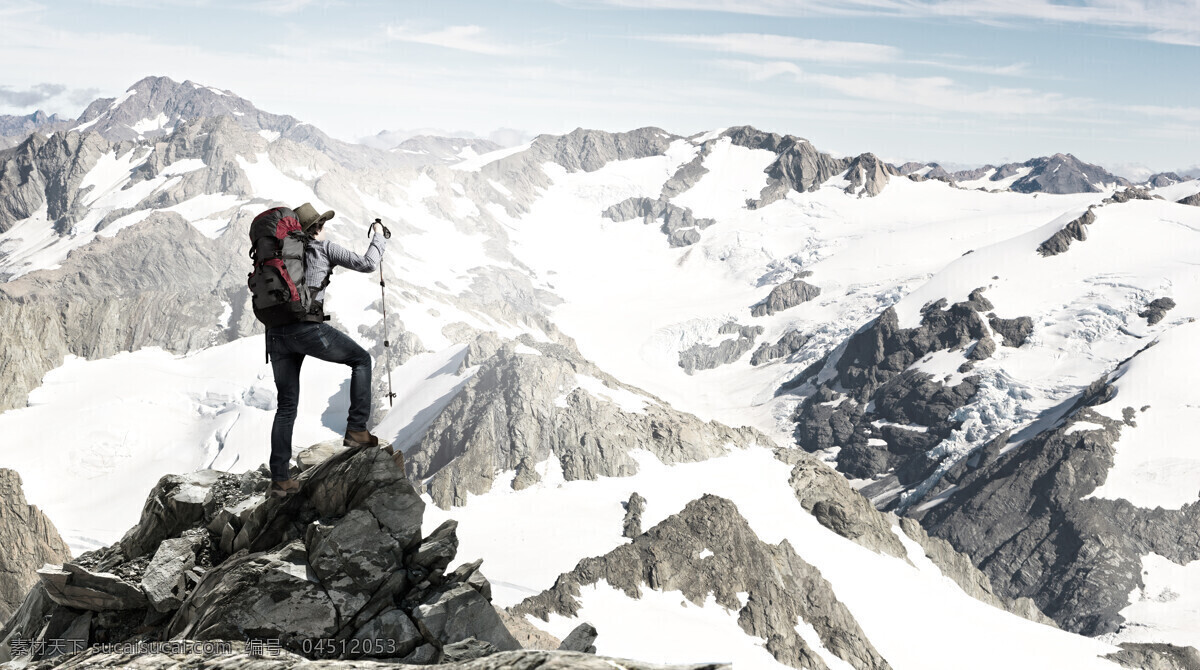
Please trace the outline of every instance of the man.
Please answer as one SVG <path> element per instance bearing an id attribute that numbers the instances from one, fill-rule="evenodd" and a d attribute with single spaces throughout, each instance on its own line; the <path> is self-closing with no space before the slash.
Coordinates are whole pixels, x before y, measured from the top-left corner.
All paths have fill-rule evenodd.
<path id="1" fill-rule="evenodd" d="M 381 224 L 372 224 L 372 239 L 365 255 L 359 255 L 324 239 L 324 224 L 336 214 L 331 210 L 320 215 L 309 202 L 294 209 L 303 231 L 317 238 L 307 247 L 305 285 L 319 288 L 314 296 L 316 316 L 311 320 L 268 328 L 266 334 L 267 346 L 277 390 L 278 404 L 272 427 L 270 465 L 272 479 L 271 494 L 282 497 L 299 489 L 299 483 L 289 477 L 288 469 L 292 451 L 292 437 L 299 396 L 300 370 L 306 356 L 351 366 L 350 400 L 344 446 L 378 446 L 378 439 L 366 430 L 371 408 L 371 359 L 369 354 L 350 337 L 324 322 L 323 307 L 325 287 L 334 266 L 339 266 L 362 272 L 371 272 L 377 269 L 385 247 Z"/>

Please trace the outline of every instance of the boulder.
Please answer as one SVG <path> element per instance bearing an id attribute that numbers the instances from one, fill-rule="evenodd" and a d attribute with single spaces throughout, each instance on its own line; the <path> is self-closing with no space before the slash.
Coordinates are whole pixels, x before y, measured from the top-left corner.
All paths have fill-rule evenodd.
<path id="1" fill-rule="evenodd" d="M 73 563 L 66 563 L 61 566 L 48 564 L 37 571 L 48 597 L 59 605 L 84 610 L 124 610 L 145 608 L 148 602 L 140 588 L 123 580 L 113 573 L 93 572 Z"/>
<path id="2" fill-rule="evenodd" d="M 159 546 L 147 568 L 141 582 L 141 587 L 152 607 L 157 611 L 163 613 L 171 612 L 179 608 L 186 594 L 188 584 L 185 574 L 195 566 L 196 551 L 200 543 L 199 539 L 194 537 L 183 537 L 164 540 Z"/>
<path id="3" fill-rule="evenodd" d="M 459 584 L 434 593 L 415 609 L 413 614 L 418 625 L 426 637 L 440 640 L 447 644 L 464 640 L 472 637 L 491 643 L 496 649 L 504 651 L 517 649 L 521 647 L 508 631 L 491 605 L 473 587 L 463 584 Z"/>

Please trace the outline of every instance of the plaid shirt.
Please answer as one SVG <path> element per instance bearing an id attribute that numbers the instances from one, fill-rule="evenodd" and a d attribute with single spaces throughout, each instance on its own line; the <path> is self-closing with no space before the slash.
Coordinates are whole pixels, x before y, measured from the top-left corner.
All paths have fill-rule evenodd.
<path id="1" fill-rule="evenodd" d="M 336 265 L 360 272 L 371 272 L 377 269 L 386 245 L 384 237 L 380 234 L 374 234 L 368 249 L 364 255 L 357 254 L 335 243 L 325 240 L 316 240 L 309 245 L 306 257 L 306 285 L 315 287 L 320 285 Z M 315 295 L 315 300 L 323 301 L 325 291 L 322 290 Z"/>

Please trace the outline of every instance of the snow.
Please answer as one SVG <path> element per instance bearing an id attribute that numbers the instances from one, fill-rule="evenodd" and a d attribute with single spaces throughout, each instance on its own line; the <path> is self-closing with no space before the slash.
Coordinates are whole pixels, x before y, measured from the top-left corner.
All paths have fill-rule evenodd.
<path id="1" fill-rule="evenodd" d="M 214 219 L 212 215 L 228 211 L 243 203 L 237 196 L 225 194 L 203 194 L 162 210 L 179 213 L 186 220 L 208 237 L 216 239 L 230 224 L 230 218 Z"/>
<path id="2" fill-rule="evenodd" d="M 542 352 L 534 348 L 519 342 L 515 348 L 515 353 L 520 354 L 542 356 Z"/>
<path id="3" fill-rule="evenodd" d="M 309 202 L 321 212 L 331 208 L 316 196 L 311 187 L 286 174 L 271 162 L 267 153 L 259 153 L 252 162 L 241 156 L 237 156 L 237 162 L 251 183 L 251 189 L 258 198 L 286 203 L 294 207 L 297 203 Z"/>
<path id="4" fill-rule="evenodd" d="M 1103 430 L 1106 428 L 1105 427 L 1097 423 L 1086 421 L 1075 421 L 1065 432 L 1066 436 L 1080 431 Z"/>
<path id="5" fill-rule="evenodd" d="M 126 92 L 114 99 L 114 101 L 109 105 L 108 110 L 114 110 L 121 106 L 126 101 L 135 96 L 138 92 L 136 88 L 134 88 L 126 91 Z"/>
<path id="6" fill-rule="evenodd" d="M 604 381 L 592 376 L 576 373 L 575 378 L 577 384 L 555 400 L 556 406 L 567 407 L 566 398 L 568 394 L 576 388 L 581 388 L 592 396 L 614 402 L 623 412 L 634 413 L 644 413 L 647 405 L 654 401 L 644 396 L 625 389 L 609 387 Z"/>
<path id="7" fill-rule="evenodd" d="M 274 406 L 274 384 L 269 366 L 263 362 L 264 337 L 253 336 L 181 357 L 152 347 L 90 362 L 73 356 L 45 375 L 42 385 L 29 394 L 29 406 L 0 413 L 0 460 L 22 475 L 27 499 L 48 514 L 75 554 L 116 540 L 137 521 L 146 496 L 161 476 L 208 467 L 237 472 L 258 468 L 269 456 L 269 438 Z M 349 376 L 348 367 L 322 363 L 304 366 L 299 414 L 295 425 L 294 444 L 300 448 L 342 435 L 345 416 L 329 416 L 332 427 L 321 424 L 331 406 L 344 406 L 342 385 Z M 55 458 L 45 457 L 51 448 Z"/>
<path id="8" fill-rule="evenodd" d="M 473 374 L 476 368 L 469 368 L 460 374 L 456 371 L 466 355 L 466 345 L 457 345 L 437 352 L 417 354 L 392 371 L 393 390 L 397 395 L 392 407 L 372 431 L 381 439 L 392 443 L 394 448 L 406 451 L 418 442 L 437 415 L 452 399 Z M 376 361 L 381 364 L 384 360 L 376 353 Z"/>
<path id="9" fill-rule="evenodd" d="M 732 144 L 731 138 L 722 138 L 711 147 L 709 155 L 704 158 L 704 167 L 709 169 L 692 188 L 671 200 L 675 205 L 691 209 L 694 216 L 722 219 L 739 210 L 744 210 L 747 199 L 758 199 L 768 180 L 764 170 L 778 158 L 774 152 L 758 149 L 750 149 Z"/>
<path id="10" fill-rule="evenodd" d="M 201 159 L 195 158 L 190 159 L 181 159 L 169 165 L 160 172 L 160 176 L 165 176 L 167 177 L 180 175 L 196 171 L 207 166 Z"/>
<path id="11" fill-rule="evenodd" d="M 955 182 L 960 188 L 975 189 L 982 188 L 986 190 L 999 190 L 1003 191 L 1008 189 L 1017 181 L 1025 177 L 1032 171 L 1033 167 L 1020 167 L 1011 175 L 1002 179 L 993 181 L 991 177 L 996 174 L 997 170 L 993 170 L 979 179 Z"/>
<path id="12" fill-rule="evenodd" d="M 280 136 L 280 132 L 263 129 L 258 130 L 259 135 L 269 143 L 277 140 Z"/>
<path id="13" fill-rule="evenodd" d="M 509 489 L 501 476 L 489 494 L 468 497 L 467 505 L 447 511 L 428 505 L 424 522 L 427 533 L 449 517 L 458 520 L 459 563 L 483 558 L 497 605 L 508 606 L 551 586 L 560 573 L 572 570 L 581 557 L 602 555 L 628 541 L 622 536 L 623 502 L 636 490 L 648 498 L 642 528 L 652 527 L 706 492 L 731 499 L 762 541 L 773 544 L 785 539 L 832 584 L 837 597 L 848 607 L 876 648 L 898 670 L 960 669 L 966 657 L 979 669 L 1044 668 L 1117 668 L 1096 656 L 1116 651 L 1111 645 L 1024 620 L 967 596 L 914 548 L 909 550 L 915 564 L 870 551 L 826 529 L 800 506 L 787 482 L 792 468 L 774 458 L 768 449 L 753 447 L 703 462 L 665 466 L 647 452 L 635 452 L 640 472 L 630 477 L 556 483 L 541 482 L 518 492 Z M 660 636 L 660 631 L 696 628 L 714 636 L 726 634 L 710 627 L 717 616 L 732 616 L 719 607 L 683 607 L 670 595 L 643 589 L 645 604 L 610 600 L 604 586 L 586 590 L 579 618 L 552 621 L 548 630 L 561 635 L 584 619 L 609 631 L 602 654 L 677 661 L 696 658 L 696 638 Z M 758 647 L 754 639 L 743 635 L 721 639 L 720 655 L 706 660 L 741 659 Z"/>
<path id="14" fill-rule="evenodd" d="M 829 670 L 856 670 L 851 664 L 836 656 L 825 647 L 814 626 L 800 618 L 794 628 L 809 648 L 813 650 L 820 659 L 828 666 Z"/>
<path id="15" fill-rule="evenodd" d="M 495 161 L 520 153 L 527 150 L 531 147 L 532 142 L 516 146 L 502 149 L 475 156 L 454 164 L 450 166 L 451 169 L 465 171 L 478 171 L 484 166 Z"/>
<path id="16" fill-rule="evenodd" d="M 1111 642 L 1163 642 L 1200 648 L 1200 632 L 1194 624 L 1200 620 L 1200 560 L 1181 565 L 1154 553 L 1142 557 L 1142 579 L 1145 586 L 1132 590 L 1129 603 L 1120 613 L 1128 622 L 1119 632 L 1104 637 Z"/>
<path id="17" fill-rule="evenodd" d="M 1194 426 L 1200 423 L 1200 386 L 1196 382 L 1196 372 L 1200 367 L 1200 353 L 1195 346 L 1200 334 L 1200 322 L 1187 322 L 1163 333 L 1154 345 L 1134 358 L 1115 382 L 1116 396 L 1108 402 L 1092 408 L 1099 413 L 1116 420 L 1122 420 L 1124 408 L 1134 409 L 1136 426 L 1123 426 L 1115 447 L 1114 463 L 1104 483 L 1092 493 L 1092 497 L 1114 499 L 1124 498 L 1139 507 L 1177 509 L 1200 499 L 1200 455 L 1195 448 Z"/>
<path id="18" fill-rule="evenodd" d="M 766 640 L 747 636 L 737 623 L 737 614 L 718 605 L 712 595 L 700 606 L 689 602 L 680 591 L 660 591 L 643 588 L 639 598 L 633 598 L 602 580 L 596 584 L 582 587 L 580 597 L 582 605 L 575 619 L 552 614 L 549 623 L 530 618 L 531 622 L 563 640 L 580 621 L 586 620 L 604 632 L 595 641 L 597 654 L 637 659 L 642 662 L 679 664 L 686 663 L 731 662 L 738 668 L 789 668 L 777 661 L 765 648 Z"/>
<path id="19" fill-rule="evenodd" d="M 169 118 L 164 113 L 160 112 L 155 118 L 147 118 L 134 123 L 130 128 L 140 135 L 148 132 L 160 130 L 170 130 L 166 127 L 169 122 Z"/>

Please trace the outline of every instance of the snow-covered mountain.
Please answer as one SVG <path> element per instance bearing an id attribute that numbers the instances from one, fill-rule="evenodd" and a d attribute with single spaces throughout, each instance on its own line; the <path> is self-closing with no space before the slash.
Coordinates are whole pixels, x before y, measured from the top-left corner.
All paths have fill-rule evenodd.
<path id="1" fill-rule="evenodd" d="M 456 519 L 460 561 L 483 559 L 495 602 L 560 638 L 586 620 L 598 626 L 600 653 L 673 663 L 732 660 L 740 667 L 879 668 L 1086 668 L 1173 662 L 1170 644 L 1200 647 L 1196 459 L 1187 448 L 1195 407 L 1190 344 L 1200 291 L 1191 262 L 1200 243 L 1199 181 L 1136 188 L 1067 154 L 984 170 L 972 178 L 886 163 L 871 154 L 839 159 L 798 138 L 741 126 L 685 137 L 652 127 L 617 134 L 583 129 L 489 152 L 430 139 L 425 158 L 339 142 L 292 118 L 264 113 L 230 92 L 149 77 L 121 98 L 94 102 L 71 132 L 30 136 L 0 154 L 0 404 L 0 464 L 21 474 L 27 498 L 47 514 L 76 553 L 116 542 L 138 519 L 145 495 L 162 475 L 205 468 L 248 473 L 265 460 L 275 392 L 244 286 L 248 222 L 269 205 L 307 202 L 339 212 L 327 229 L 335 241 L 361 251 L 368 221 L 380 216 L 394 231 L 385 260 L 394 406 L 388 407 L 379 279 L 339 270 L 328 292 L 334 323 L 372 350 L 376 363 L 375 432 L 406 453 L 407 471 L 428 502 L 425 533 Z M 296 445 L 337 438 L 344 427 L 346 373 L 334 365 L 306 365 Z"/>

